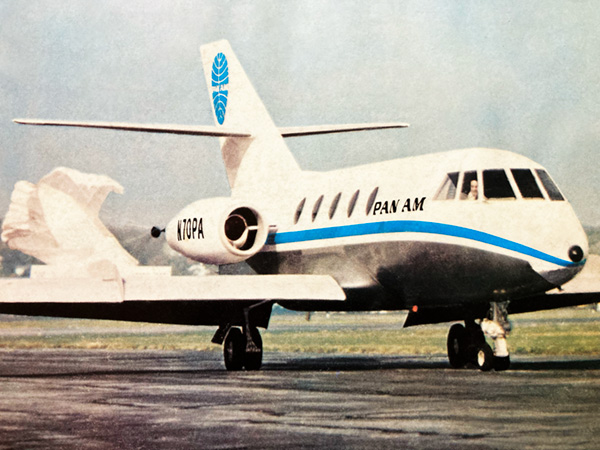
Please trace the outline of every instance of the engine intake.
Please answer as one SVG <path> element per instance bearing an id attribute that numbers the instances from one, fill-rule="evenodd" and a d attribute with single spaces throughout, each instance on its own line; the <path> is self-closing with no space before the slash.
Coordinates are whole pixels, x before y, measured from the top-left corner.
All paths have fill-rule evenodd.
<path id="1" fill-rule="evenodd" d="M 195 260 L 211 264 L 229 264 L 242 261 L 256 254 L 263 246 L 266 240 L 268 232 L 268 226 L 257 209 L 242 201 L 229 198 L 214 198 L 199 201 L 190 205 L 180 212 L 169 224 L 166 229 L 167 241 L 173 249 Z"/>
<path id="2" fill-rule="evenodd" d="M 225 222 L 224 231 L 229 243 L 238 249 L 243 251 L 251 249 L 254 245 L 259 228 L 258 227 L 258 220 L 257 216 L 251 209 L 243 207 L 237 209 L 231 213 Z"/>

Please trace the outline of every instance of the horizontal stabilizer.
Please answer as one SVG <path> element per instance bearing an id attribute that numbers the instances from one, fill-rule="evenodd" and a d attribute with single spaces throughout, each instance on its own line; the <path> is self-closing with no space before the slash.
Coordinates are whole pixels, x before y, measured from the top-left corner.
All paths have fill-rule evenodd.
<path id="1" fill-rule="evenodd" d="M 374 123 L 354 124 L 332 125 L 303 126 L 289 127 L 279 127 L 279 131 L 283 137 L 292 137 L 312 135 L 335 133 L 359 131 L 372 130 L 399 128 L 405 128 L 410 126 L 406 123 L 393 122 L 395 123 Z"/>
<path id="2" fill-rule="evenodd" d="M 252 135 L 248 131 L 233 130 L 221 127 L 211 126 L 178 125 L 172 124 L 141 124 L 129 123 L 107 122 L 94 122 L 65 121 L 34 119 L 14 119 L 15 123 L 28 125 L 57 126 L 109 129 L 129 131 L 160 133 L 186 135 L 212 136 L 217 137 L 249 137 Z"/>
<path id="3" fill-rule="evenodd" d="M 179 125 L 173 124 L 145 124 L 110 122 L 80 121 L 67 121 L 36 119 L 12 119 L 15 123 L 28 125 L 51 126 L 58 126 L 107 129 L 155 133 L 224 137 L 252 137 L 251 132 L 244 130 L 237 130 L 214 126 Z M 409 127 L 408 123 L 392 122 L 390 123 L 375 123 L 353 124 L 280 127 L 277 129 L 283 138 L 347 132 L 401 128 Z"/>

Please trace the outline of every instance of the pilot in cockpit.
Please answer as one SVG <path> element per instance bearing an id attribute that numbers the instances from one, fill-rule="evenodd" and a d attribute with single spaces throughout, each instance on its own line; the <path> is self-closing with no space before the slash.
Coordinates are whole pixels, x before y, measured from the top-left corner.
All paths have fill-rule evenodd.
<path id="1" fill-rule="evenodd" d="M 469 192 L 467 195 L 467 200 L 477 200 L 478 196 L 478 182 L 476 179 L 472 180 L 471 179 Z"/>
<path id="2" fill-rule="evenodd" d="M 478 181 L 475 172 L 465 173 L 465 178 L 463 181 L 460 197 L 461 200 L 478 200 Z"/>

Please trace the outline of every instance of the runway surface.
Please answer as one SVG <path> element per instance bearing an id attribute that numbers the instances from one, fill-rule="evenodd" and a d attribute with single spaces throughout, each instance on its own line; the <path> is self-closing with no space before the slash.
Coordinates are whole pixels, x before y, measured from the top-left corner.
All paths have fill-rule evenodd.
<path id="1" fill-rule="evenodd" d="M 253 448 L 355 448 L 500 449 L 530 448 L 557 449 L 596 449 L 600 447 L 600 359 L 516 358 L 511 371 L 500 373 L 450 369 L 445 358 L 286 354 L 278 353 L 266 355 L 263 371 L 228 373 L 223 368 L 220 353 L 147 351 L 63 350 L 0 350 L 0 449 L 120 449 Z"/>

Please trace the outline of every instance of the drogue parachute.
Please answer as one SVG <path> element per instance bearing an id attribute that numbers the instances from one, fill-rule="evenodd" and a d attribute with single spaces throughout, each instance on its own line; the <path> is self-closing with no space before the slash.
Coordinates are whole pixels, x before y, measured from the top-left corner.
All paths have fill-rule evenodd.
<path id="1" fill-rule="evenodd" d="M 138 261 L 123 248 L 114 236 L 99 219 L 99 210 L 110 192 L 123 194 L 123 186 L 107 176 L 80 172 L 74 169 L 60 167 L 45 176 L 36 184 L 25 181 L 16 182 L 11 198 L 11 204 L 3 222 L 1 239 L 12 249 L 21 251 L 36 258 L 50 266 L 66 271 L 72 276 L 80 272 L 83 276 L 106 270 L 106 262 L 120 271 L 138 265 Z"/>

